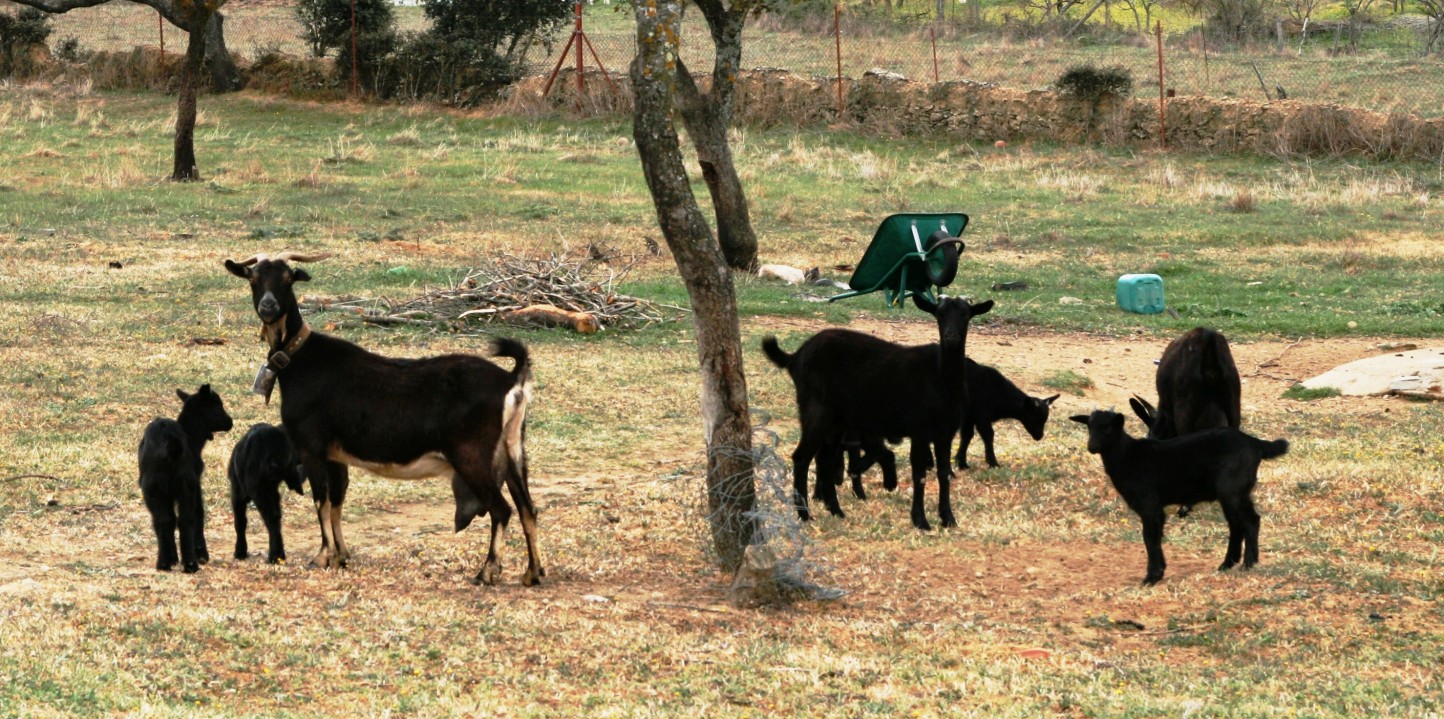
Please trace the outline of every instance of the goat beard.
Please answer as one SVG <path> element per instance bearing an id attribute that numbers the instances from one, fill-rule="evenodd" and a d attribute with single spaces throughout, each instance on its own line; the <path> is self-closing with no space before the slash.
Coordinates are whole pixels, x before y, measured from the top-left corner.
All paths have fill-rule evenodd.
<path id="1" fill-rule="evenodd" d="M 285 316 L 275 322 L 263 324 L 260 333 L 261 340 L 266 343 L 269 348 L 274 349 L 279 349 L 282 345 L 284 339 L 285 325 Z"/>

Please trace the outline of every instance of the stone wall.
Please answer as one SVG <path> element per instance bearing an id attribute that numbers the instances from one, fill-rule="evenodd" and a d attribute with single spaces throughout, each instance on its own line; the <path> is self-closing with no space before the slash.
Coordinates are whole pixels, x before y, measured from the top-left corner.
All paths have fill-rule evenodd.
<path id="1" fill-rule="evenodd" d="M 920 83 L 881 73 L 870 73 L 857 80 L 844 79 L 844 114 L 837 116 L 837 86 L 832 78 L 805 78 L 782 70 L 755 70 L 739 75 L 738 116 L 745 125 L 811 127 L 844 126 L 887 135 L 941 135 L 969 141 L 1023 141 L 1090 142 L 1119 146 L 1158 147 L 1160 130 L 1158 100 L 1132 99 L 1104 104 L 1093 118 L 1090 106 L 1049 90 L 1019 90 L 972 82 Z M 1287 100 L 1266 103 L 1241 99 L 1180 96 L 1164 100 L 1168 148 L 1196 152 L 1241 152 L 1283 156 L 1351 156 L 1375 159 L 1444 161 L 1444 118 L 1424 119 L 1414 115 L 1380 113 L 1354 108 Z M 539 95 L 546 78 L 532 78 L 516 86 L 511 104 L 575 108 L 576 100 L 575 76 L 563 71 L 546 99 Z M 631 112 L 627 77 L 612 75 L 621 95 L 613 97 L 598 73 L 587 73 L 582 112 Z"/>

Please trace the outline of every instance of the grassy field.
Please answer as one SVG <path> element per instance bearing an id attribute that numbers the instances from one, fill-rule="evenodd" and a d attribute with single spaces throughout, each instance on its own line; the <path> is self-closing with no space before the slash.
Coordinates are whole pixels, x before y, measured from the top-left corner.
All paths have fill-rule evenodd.
<path id="1" fill-rule="evenodd" d="M 6 86 L 0 94 L 0 294 L 7 306 L 0 333 L 0 716 L 835 716 L 1438 717 L 1443 710 L 1444 610 L 1440 610 L 1444 498 L 1444 413 L 1436 405 L 1383 398 L 1282 399 L 1293 382 L 1388 343 L 1444 343 L 1444 169 L 1434 166 L 1171 155 L 1028 144 L 1006 148 L 817 131 L 736 131 L 734 145 L 767 262 L 831 269 L 859 259 L 879 219 L 895 211 L 962 210 L 973 216 L 956 291 L 999 303 L 970 336 L 970 355 L 1000 368 L 1032 394 L 1064 393 L 1044 442 L 1032 443 L 1012 424 L 998 431 L 1002 469 L 965 471 L 954 484 L 960 528 L 920 535 L 907 524 L 908 490 L 843 502 L 847 519 L 824 518 L 803 529 L 819 583 L 846 591 L 842 599 L 760 610 L 736 609 L 704 554 L 695 510 L 701 458 L 695 351 L 684 311 L 644 329 L 595 334 L 482 326 L 451 334 L 360 325 L 343 313 L 316 313 L 315 324 L 381 352 L 406 356 L 482 349 L 491 333 L 515 335 L 533 348 L 539 385 L 528 437 L 549 574 L 542 588 L 520 588 L 520 536 L 512 536 L 502 587 L 467 585 L 483 558 L 485 529 L 452 535 L 446 482 L 392 482 L 356 473 L 345 514 L 355 563 L 339 573 L 304 566 L 318 544 L 309 499 L 286 498 L 289 565 L 232 560 L 223 464 L 246 426 L 279 414 L 246 391 L 262 354 L 246 287 L 223 271 L 221 260 L 286 249 L 335 252 L 313 267 L 308 297 L 413 298 L 498 255 L 587 257 L 593 245 L 630 269 L 619 289 L 666 305 L 686 306 L 670 257 L 645 250 L 659 235 L 624 119 L 483 117 L 409 108 L 316 105 L 249 95 L 203 98 L 197 142 L 203 183 L 168 184 L 172 99 Z M 1245 377 L 1246 427 L 1294 446 L 1261 473 L 1262 563 L 1251 572 L 1215 573 L 1227 530 L 1213 506 L 1168 525 L 1169 576 L 1145 589 L 1138 528 L 1066 415 L 1151 392 L 1152 360 L 1171 337 L 1200 323 L 1228 333 Z M 195 576 L 154 572 L 154 538 L 135 483 L 135 447 L 145 422 L 177 411 L 173 390 L 208 382 L 223 395 L 238 427 L 207 448 L 210 564 Z M 764 333 L 791 347 L 822 327 L 844 325 L 915 343 L 934 332 L 917 311 L 889 312 L 875 296 L 827 306 L 813 292 L 738 278 L 752 405 L 770 414 L 784 456 L 797 439 L 791 384 L 755 350 Z M 1113 281 L 1124 272 L 1159 272 L 1179 317 L 1124 315 L 1113 306 Z M 1026 291 L 991 292 L 999 281 L 1028 281 Z"/>

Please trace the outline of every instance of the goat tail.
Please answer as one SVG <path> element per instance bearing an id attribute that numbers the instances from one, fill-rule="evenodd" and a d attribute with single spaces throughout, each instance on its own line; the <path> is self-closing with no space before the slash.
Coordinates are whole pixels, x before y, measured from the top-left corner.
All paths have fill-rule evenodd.
<path id="1" fill-rule="evenodd" d="M 781 349 L 775 336 L 769 335 L 762 339 L 761 345 L 764 352 L 771 362 L 780 368 L 786 369 L 794 356 Z"/>
<path id="2" fill-rule="evenodd" d="M 501 433 L 493 461 L 494 468 L 499 472 L 505 471 L 508 461 L 512 468 L 525 467 L 525 454 L 524 445 L 526 416 L 532 393 L 531 367 L 528 349 L 520 342 L 507 338 L 496 338 L 493 347 L 493 355 L 512 358 L 516 363 L 512 373 L 514 380 L 513 386 L 506 394 L 503 405 Z"/>
<path id="3" fill-rule="evenodd" d="M 1278 439 L 1273 441 L 1255 440 L 1261 452 L 1261 458 L 1266 460 L 1275 458 L 1283 455 L 1289 450 L 1289 442 L 1285 439 Z"/>
<path id="4" fill-rule="evenodd" d="M 512 372 L 517 384 L 521 384 L 529 380 L 531 367 L 529 353 L 525 345 L 514 339 L 498 337 L 494 339 L 492 348 L 493 356 L 511 358 L 516 362 Z"/>

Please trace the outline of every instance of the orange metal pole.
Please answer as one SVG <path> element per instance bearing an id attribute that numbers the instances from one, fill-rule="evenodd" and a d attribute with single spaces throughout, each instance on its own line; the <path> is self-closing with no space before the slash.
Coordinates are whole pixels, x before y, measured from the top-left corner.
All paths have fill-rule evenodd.
<path id="1" fill-rule="evenodd" d="M 1163 39 L 1160 20 L 1156 27 L 1156 37 L 1158 56 L 1159 98 L 1160 140 L 1160 144 L 1163 149 L 1167 148 L 1166 133 L 1166 113 L 1163 44 Z"/>
<path id="2" fill-rule="evenodd" d="M 838 121 L 842 120 L 844 112 L 843 89 L 842 62 L 840 36 L 840 5 L 835 4 L 834 9 L 834 28 L 836 49 L 837 71 Z"/>
<path id="3" fill-rule="evenodd" d="M 577 80 L 578 102 L 581 103 L 581 94 L 584 88 L 584 79 L 583 75 L 584 67 L 584 58 L 582 44 L 581 42 L 575 42 Z M 574 36 L 578 38 L 584 38 L 582 6 L 580 0 L 575 5 L 575 25 Z"/>
<path id="4" fill-rule="evenodd" d="M 159 33 L 160 53 L 163 59 L 164 53 L 164 18 L 158 11 L 158 27 Z"/>
<path id="5" fill-rule="evenodd" d="M 940 82 L 939 75 L 939 67 L 937 54 L 936 33 L 936 24 L 934 23 L 930 28 L 931 41 L 934 76 L 934 83 Z"/>

